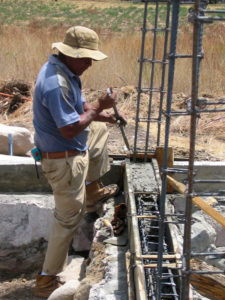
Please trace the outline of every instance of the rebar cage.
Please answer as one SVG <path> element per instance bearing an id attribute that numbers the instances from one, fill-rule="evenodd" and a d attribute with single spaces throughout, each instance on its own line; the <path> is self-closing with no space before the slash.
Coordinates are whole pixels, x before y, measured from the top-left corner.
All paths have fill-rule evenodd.
<path id="1" fill-rule="evenodd" d="M 204 56 L 202 51 L 203 27 L 213 22 L 225 20 L 225 10 L 217 10 L 207 9 L 207 1 L 194 0 L 194 2 L 174 0 L 168 1 L 156 1 L 144 1 L 144 11 L 140 60 L 139 78 L 137 90 L 138 91 L 135 134 L 134 139 L 134 162 L 138 153 L 144 154 L 144 161 L 147 161 L 148 154 L 153 153 L 158 146 L 164 147 L 163 163 L 161 169 L 161 188 L 160 199 L 142 196 L 136 198 L 136 204 L 142 216 L 148 210 L 154 210 L 156 218 L 149 224 L 143 219 L 139 223 L 143 255 L 147 255 L 143 263 L 148 266 L 154 261 L 156 268 L 145 267 L 147 299 L 189 299 L 191 276 L 199 276 L 210 272 L 206 270 L 192 270 L 190 262 L 194 256 L 220 256 L 224 253 L 193 253 L 191 249 L 191 219 L 193 198 L 199 196 L 224 196 L 224 191 L 201 193 L 195 191 L 195 184 L 225 182 L 224 178 L 219 178 L 210 180 L 200 179 L 195 179 L 196 172 L 194 168 L 197 120 L 202 113 L 224 112 L 225 98 L 218 101 L 208 101 L 199 97 L 199 89 L 200 63 Z M 184 224 L 182 252 L 181 259 L 182 264 L 179 268 L 171 266 L 165 273 L 165 264 L 175 257 L 176 253 L 168 252 L 166 233 L 169 215 L 165 211 L 167 195 L 167 175 L 181 171 L 186 177 L 186 188 L 185 193 L 186 205 L 184 215 L 176 216 L 178 222 Z M 168 155 L 171 119 L 185 114 L 189 119 L 190 124 L 189 141 L 189 161 L 188 168 L 180 170 L 168 167 Z M 176 79 L 174 75 L 178 64 L 185 59 L 190 61 L 191 67 L 190 80 L 189 84 L 191 93 L 191 97 L 186 107 L 177 111 L 173 109 L 173 87 Z M 178 37 L 180 22 L 180 12 L 183 5 L 190 5 L 188 20 L 193 27 L 192 36 L 192 44 L 188 53 L 177 53 Z M 139 130 L 143 126 L 145 130 L 145 140 L 139 138 Z M 148 228 L 149 233 L 147 236 L 142 232 L 143 228 Z M 144 105 L 145 106 L 144 115 L 139 109 Z M 147 95 L 149 101 L 143 100 L 143 94 Z M 154 250 L 154 244 L 157 244 L 157 250 Z"/>

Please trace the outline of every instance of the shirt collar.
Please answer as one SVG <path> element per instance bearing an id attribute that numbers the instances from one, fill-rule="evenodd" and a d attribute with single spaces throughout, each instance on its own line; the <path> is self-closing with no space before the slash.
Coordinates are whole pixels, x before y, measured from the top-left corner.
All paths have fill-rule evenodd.
<path id="1" fill-rule="evenodd" d="M 76 75 L 70 71 L 68 67 L 56 56 L 58 55 L 52 54 L 51 54 L 49 58 L 49 62 L 52 64 L 56 64 L 57 65 L 70 77 L 75 79 L 78 83 L 81 89 L 81 83 L 80 79 L 78 75 Z"/>

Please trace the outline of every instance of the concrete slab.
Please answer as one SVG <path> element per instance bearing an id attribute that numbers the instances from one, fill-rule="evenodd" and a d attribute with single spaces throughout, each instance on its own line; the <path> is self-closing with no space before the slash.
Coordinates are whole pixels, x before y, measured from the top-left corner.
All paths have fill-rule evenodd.
<path id="1" fill-rule="evenodd" d="M 37 176 L 35 164 L 33 157 L 26 157 L 3 155 L 0 154 L 0 191 L 4 193 L 5 192 L 51 192 L 51 188 L 46 179 L 42 171 L 41 165 L 38 161 L 37 166 L 39 178 Z M 121 161 L 117 161 L 111 164 L 111 169 L 101 180 L 106 184 L 118 183 L 122 180 L 121 171 Z"/>
<path id="2" fill-rule="evenodd" d="M 37 163 L 37 166 L 39 177 L 38 179 L 37 175 L 34 160 L 32 157 L 25 157 L 4 155 L 0 155 L 0 191 L 4 193 L 5 192 L 51 192 L 51 189 L 46 179 L 43 174 L 40 163 Z"/>
<path id="3" fill-rule="evenodd" d="M 223 161 L 214 162 L 206 161 L 196 161 L 194 167 L 196 174 L 195 179 L 212 179 L 216 180 L 223 179 L 225 178 L 225 162 Z M 194 190 L 197 192 L 217 192 L 220 190 L 225 190 L 225 184 L 223 183 L 199 183 L 194 185 Z M 175 161 L 173 167 L 176 168 L 183 169 L 187 169 L 188 167 L 188 161 Z M 182 182 L 187 178 L 187 174 L 186 174 L 177 173 L 173 175 L 174 179 L 178 180 Z"/>

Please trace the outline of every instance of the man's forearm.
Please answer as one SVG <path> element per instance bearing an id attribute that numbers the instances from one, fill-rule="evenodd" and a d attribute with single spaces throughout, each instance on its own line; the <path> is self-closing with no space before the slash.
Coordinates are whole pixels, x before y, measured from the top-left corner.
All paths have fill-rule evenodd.
<path id="1" fill-rule="evenodd" d="M 112 123 L 116 123 L 116 119 L 115 119 L 114 115 L 111 114 L 105 111 L 102 111 L 98 113 L 94 119 L 94 121 L 105 122 Z M 94 105 L 92 105 L 89 103 L 85 103 L 84 108 L 85 111 L 91 110 L 92 109 Z"/>
<path id="2" fill-rule="evenodd" d="M 85 113 L 80 114 L 80 119 L 77 123 L 70 124 L 59 129 L 63 137 L 67 139 L 71 139 L 77 135 L 81 132 L 93 121 L 100 121 L 114 123 L 116 122 L 115 118 L 111 115 L 103 111 L 104 109 L 108 109 L 113 107 L 115 104 L 116 99 L 107 95 L 105 97 L 103 94 L 103 96 L 99 98 L 98 102 L 93 105 L 90 104 L 86 102 L 83 104 L 84 112 Z"/>
<path id="3" fill-rule="evenodd" d="M 80 115 L 80 120 L 77 122 L 66 126 L 59 129 L 63 137 L 67 139 L 71 139 L 75 136 L 77 135 L 85 129 L 99 114 L 101 110 L 100 109 L 99 105 L 95 105 L 97 106 L 93 106 Z"/>
<path id="4" fill-rule="evenodd" d="M 103 111 L 99 113 L 94 120 L 95 121 L 103 122 L 114 123 L 116 122 L 115 118 L 110 114 L 104 111 Z"/>

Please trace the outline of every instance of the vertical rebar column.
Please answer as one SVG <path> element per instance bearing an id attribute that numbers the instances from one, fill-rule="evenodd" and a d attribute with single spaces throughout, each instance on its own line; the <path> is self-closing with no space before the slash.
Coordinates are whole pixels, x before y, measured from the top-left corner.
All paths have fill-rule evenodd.
<path id="1" fill-rule="evenodd" d="M 189 155 L 188 180 L 187 193 L 186 200 L 185 221 L 184 232 L 183 255 L 182 285 L 181 292 L 181 299 L 189 299 L 190 272 L 191 246 L 191 221 L 192 207 L 194 170 L 195 149 L 196 137 L 196 133 L 198 113 L 196 109 L 197 105 L 198 97 L 199 75 L 202 44 L 202 36 L 203 26 L 198 19 L 200 4 L 200 0 L 195 0 L 194 7 L 194 16 L 193 21 L 194 25 L 193 30 L 193 46 L 192 69 L 192 81 L 191 104 L 190 136 Z M 206 3 L 204 1 L 201 6 L 202 6 Z"/>
<path id="2" fill-rule="evenodd" d="M 143 64 L 144 50 L 145 44 L 146 26 L 147 19 L 148 5 L 148 0 L 145 0 L 144 15 L 143 21 L 142 36 L 141 50 L 140 63 L 139 77 L 138 86 L 137 106 L 136 115 L 136 121 L 135 119 L 136 125 L 135 129 L 134 146 L 134 161 L 136 161 L 137 145 L 137 140 L 139 121 L 140 102 L 141 90 L 142 82 Z"/>
<path id="3" fill-rule="evenodd" d="M 144 161 L 147 161 L 147 155 L 149 140 L 150 124 L 150 120 L 152 108 L 152 104 L 153 88 L 154 81 L 155 65 L 156 46 L 157 35 L 158 17 L 159 4 L 157 0 L 155 4 L 156 5 L 155 12 L 154 32 L 153 37 L 153 44 L 152 57 L 151 72 L 150 83 L 149 98 L 148 109 L 147 120 L 148 118 L 146 134 L 145 147 L 145 152 Z"/>
<path id="4" fill-rule="evenodd" d="M 163 243 L 165 231 L 165 212 L 166 190 L 166 179 L 167 175 L 166 171 L 168 166 L 168 146 L 169 142 L 170 122 L 170 117 L 172 101 L 172 97 L 174 76 L 176 53 L 177 36 L 179 15 L 180 1 L 178 0 L 174 0 L 172 8 L 172 24 L 171 33 L 170 50 L 169 59 L 168 82 L 167 102 L 166 117 L 165 137 L 164 150 L 163 164 L 162 183 L 162 188 L 160 200 L 160 211 L 159 234 L 158 257 L 158 265 L 157 270 L 158 268 L 157 289 L 157 300 L 161 300 L 161 289 L 162 269 L 163 247 Z"/>
<path id="5" fill-rule="evenodd" d="M 170 9 L 171 3 L 169 2 L 167 2 L 167 13 L 165 27 L 165 32 L 164 51 L 163 57 L 162 74 L 161 80 L 160 95 L 160 101 L 158 118 L 158 122 L 157 141 L 157 146 L 161 145 L 160 144 L 161 129 L 162 111 L 163 102 L 165 93 L 164 89 L 165 83 L 166 61 L 167 63 L 167 52 L 168 42 L 169 32 L 170 14 Z"/>

